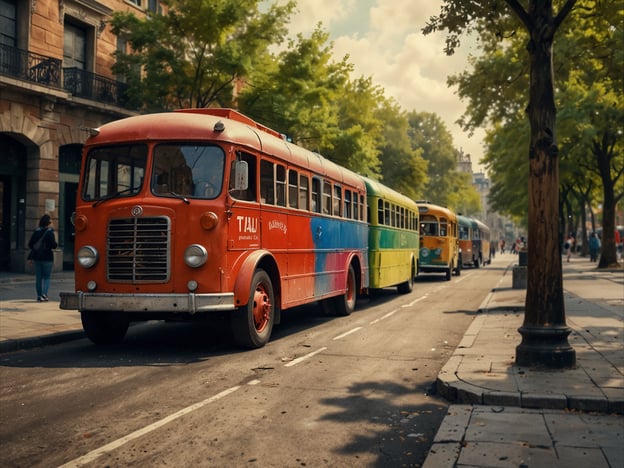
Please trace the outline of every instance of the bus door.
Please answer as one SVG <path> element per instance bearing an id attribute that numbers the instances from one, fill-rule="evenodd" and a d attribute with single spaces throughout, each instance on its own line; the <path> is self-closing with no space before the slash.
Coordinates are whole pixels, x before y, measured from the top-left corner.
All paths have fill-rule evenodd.
<path id="1" fill-rule="evenodd" d="M 261 225 L 260 212 L 257 204 L 256 161 L 256 157 L 250 154 L 237 151 L 235 159 L 231 162 L 230 171 L 228 204 L 230 203 L 229 209 L 231 213 L 229 217 L 228 228 L 228 251 L 245 251 L 259 249 L 262 243 L 260 223 Z"/>

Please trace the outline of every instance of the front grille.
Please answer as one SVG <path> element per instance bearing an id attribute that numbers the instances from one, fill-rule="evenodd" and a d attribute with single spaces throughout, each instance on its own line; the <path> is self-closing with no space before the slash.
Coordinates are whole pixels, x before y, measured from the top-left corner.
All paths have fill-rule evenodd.
<path id="1" fill-rule="evenodd" d="M 111 220 L 108 226 L 107 272 L 109 281 L 130 282 L 163 282 L 169 279 L 169 264 L 170 238 L 169 219 L 165 217 L 128 218 Z"/>

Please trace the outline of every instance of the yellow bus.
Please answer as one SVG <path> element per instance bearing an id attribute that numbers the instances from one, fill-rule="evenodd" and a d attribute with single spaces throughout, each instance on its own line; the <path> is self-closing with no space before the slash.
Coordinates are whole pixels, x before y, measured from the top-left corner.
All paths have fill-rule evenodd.
<path id="1" fill-rule="evenodd" d="M 374 289 L 396 286 L 399 293 L 406 294 L 412 292 L 414 279 L 418 272 L 419 238 L 418 205 L 411 199 L 389 188 L 378 182 L 363 177 L 366 187 L 368 207 L 369 233 L 369 288 Z"/>
<path id="2" fill-rule="evenodd" d="M 420 242 L 419 271 L 426 273 L 443 273 L 446 280 L 450 280 L 453 273 L 458 276 L 461 271 L 461 265 L 459 257 L 458 226 L 457 214 L 447 208 L 426 202 L 418 202 L 420 222 Z"/>

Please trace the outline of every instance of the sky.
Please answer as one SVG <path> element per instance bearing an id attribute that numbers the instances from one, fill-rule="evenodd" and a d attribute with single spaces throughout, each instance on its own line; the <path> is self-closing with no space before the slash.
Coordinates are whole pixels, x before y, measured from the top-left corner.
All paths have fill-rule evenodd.
<path id="1" fill-rule="evenodd" d="M 290 26 L 291 37 L 302 32 L 307 38 L 319 23 L 330 34 L 336 61 L 347 55 L 354 68 L 354 77 L 372 77 L 373 83 L 384 88 L 386 97 L 393 97 L 403 110 L 435 113 L 444 121 L 453 138 L 454 146 L 472 157 L 473 171 L 484 171 L 479 162 L 483 155 L 483 131 L 479 130 L 471 137 L 455 123 L 463 113 L 467 103 L 463 103 L 456 94 L 455 88 L 448 88 L 446 82 L 448 76 L 459 73 L 467 68 L 467 55 L 477 53 L 465 40 L 455 55 L 448 57 L 443 53 L 445 33 L 436 33 L 424 36 L 421 31 L 430 17 L 439 13 L 442 2 L 438 0 L 297 0 L 297 12 L 291 17 Z"/>

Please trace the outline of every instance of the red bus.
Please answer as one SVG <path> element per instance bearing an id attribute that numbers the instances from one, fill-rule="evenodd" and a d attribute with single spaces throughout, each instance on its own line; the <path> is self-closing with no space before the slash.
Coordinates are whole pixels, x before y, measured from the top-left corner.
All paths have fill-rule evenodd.
<path id="1" fill-rule="evenodd" d="M 285 140 L 280 134 L 230 109 L 189 109 L 175 112 L 135 116 L 92 129 L 84 149 L 75 217 L 76 253 L 75 292 L 62 293 L 61 308 L 79 310 L 86 335 L 96 344 L 121 342 L 130 322 L 155 319 L 188 320 L 207 317 L 222 310 L 230 314 L 233 334 L 239 345 L 259 348 L 268 342 L 274 324 L 279 324 L 282 310 L 319 300 L 342 316 L 354 311 L 357 294 L 368 288 L 366 188 L 363 180 L 354 173 Z"/>

